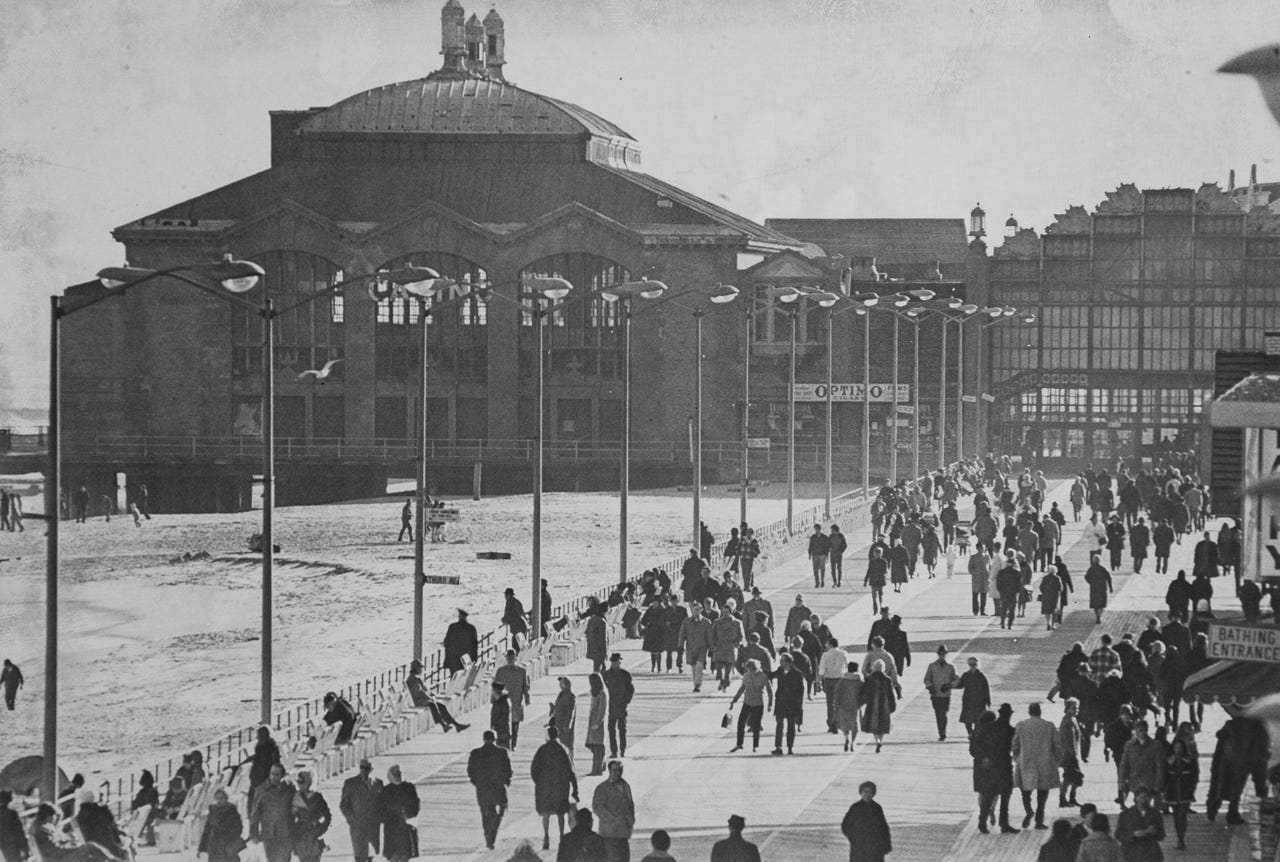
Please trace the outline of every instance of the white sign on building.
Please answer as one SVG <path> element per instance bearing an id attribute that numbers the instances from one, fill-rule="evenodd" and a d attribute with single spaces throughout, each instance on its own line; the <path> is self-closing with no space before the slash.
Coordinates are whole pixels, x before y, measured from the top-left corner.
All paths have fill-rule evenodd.
<path id="1" fill-rule="evenodd" d="M 827 398 L 827 385 L 823 383 L 796 383 L 793 390 L 793 400 L 804 402 L 825 402 Z M 864 402 L 863 384 L 859 383 L 833 383 L 831 393 L 831 400 L 835 402 Z M 894 400 L 892 384 L 882 383 L 871 383 L 869 389 L 870 394 L 869 401 L 877 403 L 889 403 Z M 910 384 L 900 383 L 897 389 L 899 403 L 910 401 Z"/>
<path id="2" fill-rule="evenodd" d="M 1208 626 L 1208 659 L 1217 660 L 1280 664 L 1280 628 L 1253 625 L 1212 622 Z"/>

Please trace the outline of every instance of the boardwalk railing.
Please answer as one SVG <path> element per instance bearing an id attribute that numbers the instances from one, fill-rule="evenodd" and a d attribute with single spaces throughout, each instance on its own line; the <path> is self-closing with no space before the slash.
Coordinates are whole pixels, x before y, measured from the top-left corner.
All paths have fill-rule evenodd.
<path id="1" fill-rule="evenodd" d="M 866 517 L 867 489 L 856 489 L 833 498 L 829 517 L 822 503 L 794 512 L 791 531 L 784 518 L 753 528 L 762 550 L 756 569 L 760 573 L 805 551 L 803 542 L 790 543 L 793 536 L 803 536 L 815 523 L 844 522 L 846 531 L 860 525 L 857 520 Z M 386 714 L 402 698 L 408 663 L 399 664 L 336 691 L 363 711 Z M 309 701 L 288 708 L 276 714 L 270 728 L 282 751 L 298 750 L 323 728 L 324 703 L 322 693 Z M 259 725 L 247 725 L 195 748 L 203 753 L 205 772 L 210 777 L 235 770 L 252 755 Z M 475 673 L 471 675 L 468 693 L 488 687 L 488 676 L 501 661 L 512 640 L 505 625 L 481 637 Z M 130 774 L 109 776 L 97 783 L 104 803 L 123 816 L 136 792 L 138 773 L 149 766 L 143 761 Z M 423 680 L 428 689 L 440 695 L 466 695 L 456 689 L 457 679 L 445 669 L 442 648 L 423 656 Z M 605 602 L 618 585 L 610 584 L 552 608 L 552 620 L 575 619 L 594 602 Z M 560 633 L 527 645 L 521 655 L 536 655 L 544 665 L 537 675 L 545 671 L 552 641 L 566 642 L 581 635 L 581 628 L 573 624 Z M 181 754 L 149 765 L 158 788 L 165 788 L 181 764 Z M 665 571 L 675 582 L 685 557 L 677 557 L 646 567 Z M 320 781 L 349 764 L 341 759 L 315 777 Z M 712 547 L 712 560 L 722 560 L 726 542 L 721 540 Z M 388 747 L 412 735 L 412 729 L 386 739 Z M 463 697 L 455 706 L 475 708 L 479 699 Z M 375 748 L 361 748 L 362 753 L 376 754 L 383 737 L 370 738 Z M 617 622 L 610 626 L 610 639 L 622 636 Z M 327 767 L 331 764 L 327 758 L 320 762 Z M 430 723 L 418 724 L 424 730 Z"/>

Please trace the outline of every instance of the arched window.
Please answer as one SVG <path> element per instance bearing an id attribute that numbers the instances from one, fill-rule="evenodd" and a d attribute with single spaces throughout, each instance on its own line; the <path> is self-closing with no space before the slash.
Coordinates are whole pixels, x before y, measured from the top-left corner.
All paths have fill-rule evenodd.
<path id="1" fill-rule="evenodd" d="M 428 358 L 434 368 L 463 380 L 483 382 L 487 379 L 487 340 L 488 304 L 481 296 L 472 295 L 460 301 L 453 294 L 436 298 L 434 302 L 449 302 L 448 307 L 428 315 Z M 375 317 L 375 374 L 379 380 L 411 380 L 416 378 L 420 364 L 421 333 L 417 330 L 424 307 L 430 309 L 432 300 L 386 298 L 378 302 Z M 395 258 L 381 265 L 378 269 L 393 269 L 410 265 L 428 267 L 461 284 L 467 279 L 478 284 L 486 275 L 478 264 L 456 255 L 439 252 L 416 252 Z"/>
<path id="2" fill-rule="evenodd" d="M 345 315 L 344 296 L 334 295 L 301 307 L 276 318 L 274 325 L 275 367 L 278 374 L 297 374 L 304 370 L 322 368 L 329 360 L 344 359 L 345 347 L 344 321 Z M 304 301 L 307 295 L 324 290 L 341 278 L 341 271 L 336 263 L 304 251 L 276 250 L 254 255 L 252 259 L 264 268 L 265 276 L 246 298 L 257 305 L 266 296 L 278 309 Z M 263 340 L 263 320 L 255 311 L 237 306 L 232 309 L 232 373 L 234 377 L 260 376 Z M 332 367 L 330 380 L 342 379 L 342 362 Z"/>
<path id="3" fill-rule="evenodd" d="M 619 368 L 618 355 L 620 348 L 620 303 L 609 303 L 594 293 L 604 287 L 629 280 L 631 276 L 624 266 L 601 256 L 577 252 L 548 256 L 523 268 L 521 275 L 553 275 L 567 279 L 575 288 L 565 300 L 557 302 L 555 309 L 544 321 L 547 330 L 543 341 L 549 351 L 549 374 L 568 373 L 589 376 L 617 377 Z M 521 375 L 533 375 L 535 334 L 532 330 L 534 316 L 528 311 L 521 315 Z"/>

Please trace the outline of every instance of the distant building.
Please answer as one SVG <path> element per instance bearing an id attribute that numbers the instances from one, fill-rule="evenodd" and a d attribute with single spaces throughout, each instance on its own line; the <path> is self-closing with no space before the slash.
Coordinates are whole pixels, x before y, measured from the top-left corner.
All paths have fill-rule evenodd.
<path id="1" fill-rule="evenodd" d="M 1069 465 L 1153 456 L 1163 448 L 1190 452 L 1202 447 L 1202 411 L 1214 388 L 1214 355 L 1219 350 L 1252 351 L 1261 349 L 1263 331 L 1280 327 L 1280 216 L 1262 207 L 1244 211 L 1239 200 L 1211 183 L 1198 188 L 1142 189 L 1123 183 L 1090 212 L 1080 205 L 1067 208 L 1041 236 L 1031 229 L 1014 229 L 993 251 L 989 264 L 990 302 L 1028 309 L 1038 316 L 1034 327 L 993 327 L 990 359 L 995 397 L 991 426 L 993 446 Z"/>

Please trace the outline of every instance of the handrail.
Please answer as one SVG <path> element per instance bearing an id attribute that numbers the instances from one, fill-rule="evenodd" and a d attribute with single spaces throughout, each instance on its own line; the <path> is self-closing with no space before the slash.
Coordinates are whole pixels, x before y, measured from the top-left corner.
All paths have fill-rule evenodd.
<path id="1" fill-rule="evenodd" d="M 198 748 L 203 751 L 206 774 L 213 775 L 242 763 L 252 751 L 258 724 L 244 726 Z M 752 529 L 761 545 L 762 559 L 786 545 L 794 535 L 801 535 L 815 523 L 823 520 L 823 503 L 800 510 L 793 517 L 794 533 L 788 531 L 785 517 Z M 272 724 L 276 740 L 282 748 L 308 734 L 313 722 L 324 715 L 323 698 L 318 697 L 275 714 Z M 380 708 L 382 694 L 389 686 L 398 689 L 408 675 L 408 666 L 405 662 L 336 691 L 353 704 L 362 697 L 373 709 Z M 103 803 L 115 807 L 117 815 L 121 817 L 136 791 L 135 781 L 140 768 L 129 773 L 108 778 L 101 783 L 106 787 Z M 510 633 L 504 624 L 480 638 L 477 663 L 498 662 L 510 645 Z M 447 684 L 451 676 L 444 667 L 443 648 L 422 657 L 424 683 L 429 691 L 440 692 Z M 553 607 L 552 619 L 576 616 L 593 601 L 605 602 L 618 584 L 611 584 Z M 870 490 L 859 488 L 832 498 L 831 520 L 846 516 L 868 503 Z M 176 770 L 174 758 L 169 758 L 163 766 L 156 762 L 151 769 L 158 786 L 165 787 Z M 686 558 L 675 557 L 648 568 L 662 570 L 674 578 Z M 712 557 L 722 559 L 726 540 L 713 544 Z M 638 585 L 639 577 L 630 579 L 628 583 Z"/>

